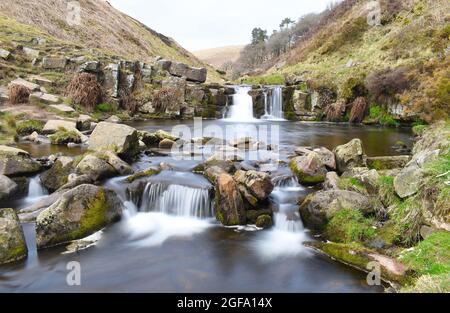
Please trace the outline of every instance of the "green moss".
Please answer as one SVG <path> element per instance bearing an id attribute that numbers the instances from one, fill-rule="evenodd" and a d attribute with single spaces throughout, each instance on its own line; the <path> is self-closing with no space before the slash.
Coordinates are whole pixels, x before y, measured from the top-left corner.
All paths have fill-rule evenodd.
<path id="1" fill-rule="evenodd" d="M 358 180 L 358 179 L 351 177 L 341 178 L 337 182 L 339 189 L 345 190 L 354 191 L 364 194 L 367 194 L 367 190 L 363 183 Z"/>
<path id="2" fill-rule="evenodd" d="M 382 176 L 379 178 L 378 187 L 379 187 L 378 198 L 382 203 L 385 207 L 389 207 L 393 205 L 397 205 L 401 204 L 401 198 L 395 193 L 394 182 L 394 177 L 390 176 Z"/>
<path id="3" fill-rule="evenodd" d="M 375 231 L 371 226 L 373 222 L 371 219 L 365 218 L 359 210 L 353 209 L 341 209 L 332 218 L 326 227 L 326 235 L 330 240 L 341 243 L 359 242 L 367 240 L 374 237 Z"/>
<path id="4" fill-rule="evenodd" d="M 52 144 L 57 145 L 65 145 L 69 143 L 81 143 L 81 138 L 78 132 L 72 131 L 63 130 L 59 130 L 54 134 L 48 137 L 50 138 Z"/>
<path id="5" fill-rule="evenodd" d="M 387 246 L 393 246 L 397 244 L 401 243 L 401 230 L 399 226 L 395 223 L 391 221 L 390 221 L 386 223 L 381 227 L 376 230 L 375 238 L 380 240 L 384 242 Z"/>
<path id="6" fill-rule="evenodd" d="M 23 121 L 17 124 L 16 131 L 18 135 L 24 136 L 32 134 L 33 132 L 42 133 L 43 128 L 44 126 L 44 122 L 39 120 L 26 120 L 28 121 Z"/>
<path id="7" fill-rule="evenodd" d="M 450 274 L 450 232 L 442 231 L 443 232 L 438 232 L 431 235 L 426 239 L 420 243 L 410 251 L 408 251 L 401 256 L 401 260 L 423 275 L 429 274 L 431 275 Z"/>
<path id="8" fill-rule="evenodd" d="M 158 174 L 162 171 L 160 169 L 156 168 L 152 168 L 142 171 L 138 172 L 131 176 L 127 177 L 127 182 L 130 183 L 134 182 L 136 180 L 141 178 L 153 176 Z"/>
<path id="9" fill-rule="evenodd" d="M 113 108 L 111 104 L 107 103 L 99 103 L 101 104 L 97 104 L 95 108 L 95 111 L 98 112 L 106 113 L 114 111 L 113 110 Z"/>

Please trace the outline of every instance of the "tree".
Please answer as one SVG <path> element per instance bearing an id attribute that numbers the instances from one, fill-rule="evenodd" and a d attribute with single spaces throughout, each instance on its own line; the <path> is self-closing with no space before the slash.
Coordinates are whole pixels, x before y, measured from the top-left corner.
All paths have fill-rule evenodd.
<path id="1" fill-rule="evenodd" d="M 291 19 L 289 18 L 284 18 L 286 19 L 283 19 L 280 25 L 280 29 L 282 29 L 286 28 L 287 29 L 291 27 L 289 26 L 296 23 Z"/>
<path id="2" fill-rule="evenodd" d="M 261 43 L 264 43 L 268 38 L 267 34 L 267 30 L 264 30 L 260 28 L 254 28 L 252 31 L 252 45 L 257 45 Z"/>

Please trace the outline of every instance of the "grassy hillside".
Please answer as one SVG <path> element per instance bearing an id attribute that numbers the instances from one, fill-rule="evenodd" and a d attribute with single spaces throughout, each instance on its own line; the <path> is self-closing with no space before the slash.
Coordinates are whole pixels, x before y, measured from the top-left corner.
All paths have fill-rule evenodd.
<path id="1" fill-rule="evenodd" d="M 36 0 L 1 0 L 0 7 L 2 24 L 9 27 L 11 18 L 22 24 L 28 25 L 32 27 L 20 26 L 21 30 L 28 30 L 28 32 L 39 33 L 46 37 L 50 37 L 59 41 L 85 47 L 96 49 L 106 54 L 118 56 L 125 59 L 142 61 L 147 62 L 157 56 L 186 63 L 192 66 L 206 66 L 172 39 L 160 34 L 141 23 L 113 8 L 108 2 L 100 0 L 80 0 L 81 10 L 81 25 L 70 26 L 67 22 L 67 2 L 63 1 L 47 0 L 40 1 Z M 214 81 L 220 80 L 220 76 L 209 66 L 210 79 Z M 2 28 L 1 33 L 8 32 L 8 29 Z"/>
<path id="2" fill-rule="evenodd" d="M 349 101 L 359 96 L 363 96 L 374 105 L 398 102 L 405 106 L 407 111 L 429 121 L 447 117 L 449 113 L 450 93 L 449 53 L 450 43 L 450 2 L 446 0 L 433 0 L 381 1 L 381 25 L 371 27 L 367 22 L 367 16 L 372 11 L 368 6 L 369 0 L 346 0 L 328 16 L 290 52 L 280 57 L 264 76 L 272 80 L 276 79 L 295 78 L 310 82 L 310 87 L 326 87 L 336 92 L 338 99 Z M 254 81 L 262 77 L 249 79 Z"/>
<path id="3" fill-rule="evenodd" d="M 228 46 L 216 48 L 197 51 L 193 52 L 195 56 L 206 63 L 211 65 L 218 69 L 222 69 L 225 64 L 231 62 L 235 62 L 239 57 L 240 53 L 244 46 L 238 45 L 234 45 L 232 46 Z"/>

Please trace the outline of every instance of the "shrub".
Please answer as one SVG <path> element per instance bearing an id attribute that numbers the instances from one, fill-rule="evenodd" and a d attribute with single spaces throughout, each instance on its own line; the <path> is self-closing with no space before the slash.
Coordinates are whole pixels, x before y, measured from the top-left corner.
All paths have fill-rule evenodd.
<path id="1" fill-rule="evenodd" d="M 102 98 L 102 90 L 100 84 L 98 83 L 95 75 L 87 73 L 79 73 L 74 76 L 69 84 L 66 89 L 66 95 L 74 102 L 81 105 L 89 111 L 93 111 L 96 105 L 101 102 Z"/>
<path id="2" fill-rule="evenodd" d="M 21 85 L 14 84 L 11 84 L 8 89 L 9 89 L 9 100 L 10 104 L 20 104 L 27 103 L 29 102 L 30 92 L 31 94 L 30 90 L 26 87 Z"/>
<path id="3" fill-rule="evenodd" d="M 95 111 L 100 112 L 105 112 L 103 113 L 111 112 L 113 109 L 111 105 L 112 104 L 106 103 L 100 103 L 95 106 Z"/>
<path id="4" fill-rule="evenodd" d="M 178 89 L 165 87 L 153 93 L 153 104 L 157 112 L 164 112 L 168 109 L 169 109 L 174 106 L 173 105 L 177 103 L 179 98 L 180 98 L 180 93 Z"/>
<path id="5" fill-rule="evenodd" d="M 407 76 L 407 68 L 401 67 L 394 70 L 392 70 L 389 68 L 379 71 L 373 73 L 368 76 L 366 80 L 366 84 L 369 92 L 375 100 L 383 103 L 387 103 L 391 99 L 395 98 L 399 94 L 400 94 L 410 86 L 410 83 Z"/>
<path id="6" fill-rule="evenodd" d="M 341 121 L 345 113 L 346 109 L 346 104 L 344 100 L 340 100 L 333 104 L 329 105 L 325 111 L 326 116 L 326 120 L 330 122 L 337 122 Z"/>
<path id="7" fill-rule="evenodd" d="M 326 235 L 331 240 L 340 243 L 349 243 L 357 241 L 364 241 L 371 238 L 375 235 L 375 230 L 371 227 L 372 223 L 372 220 L 364 217 L 360 211 L 355 209 L 342 209 L 333 216 L 326 228 Z"/>
<path id="8" fill-rule="evenodd" d="M 350 117 L 349 122 L 352 123 L 361 123 L 364 119 L 367 113 L 368 109 L 368 105 L 366 101 L 363 97 L 358 97 L 353 103 L 352 105 L 352 109 L 350 113 Z"/>
<path id="9" fill-rule="evenodd" d="M 23 121 L 17 124 L 16 129 L 17 134 L 21 136 L 24 136 L 32 134 L 34 132 L 41 133 L 43 129 L 45 123 L 39 120 L 26 120 L 28 121 Z"/>
<path id="10" fill-rule="evenodd" d="M 377 105 L 374 105 L 370 107 L 369 112 L 369 117 L 368 115 L 369 120 L 373 121 L 377 121 L 380 125 L 385 126 L 390 126 L 395 127 L 399 125 L 398 121 L 390 114 L 385 111 L 382 107 Z"/>
<path id="11" fill-rule="evenodd" d="M 81 138 L 79 134 L 77 132 L 73 131 L 68 131 L 64 129 L 60 129 L 53 135 L 49 136 L 50 139 L 52 144 L 59 145 L 65 145 L 69 143 L 77 143 L 77 144 L 81 143 Z"/>

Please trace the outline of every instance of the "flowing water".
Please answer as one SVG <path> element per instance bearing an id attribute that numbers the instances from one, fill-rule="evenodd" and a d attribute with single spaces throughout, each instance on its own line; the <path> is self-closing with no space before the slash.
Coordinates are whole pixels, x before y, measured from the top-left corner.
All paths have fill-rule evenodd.
<path id="1" fill-rule="evenodd" d="M 231 122 L 255 122 L 256 120 L 253 113 L 253 102 L 252 98 L 249 94 L 252 88 L 251 86 L 234 86 L 235 92 L 233 96 L 233 102 L 229 110 L 228 115 L 226 119 Z"/>
<path id="2" fill-rule="evenodd" d="M 275 86 L 273 87 L 269 87 L 269 90 L 264 92 L 265 112 L 264 116 L 261 117 L 261 119 L 275 121 L 284 121 L 283 104 L 282 86 Z M 268 92 L 271 95 L 268 98 Z"/>
<path id="3" fill-rule="evenodd" d="M 164 162 L 174 169 L 164 171 L 148 179 L 141 193 L 131 197 L 124 177 L 115 178 L 104 182 L 106 187 L 115 190 L 124 203 L 126 209 L 123 220 L 99 233 L 100 240 L 96 245 L 75 254 L 62 254 L 66 250 L 62 247 L 37 252 L 35 248 L 34 224 L 23 224 L 30 255 L 26 261 L 0 267 L 0 292 L 96 292 L 310 292 L 381 292 L 382 287 L 368 287 L 364 274 L 337 263 L 304 247 L 301 242 L 313 239 L 299 217 L 297 201 L 314 190 L 300 185 L 285 164 L 273 169 L 272 175 L 275 188 L 270 197 L 274 211 L 274 228 L 260 232 L 253 226 L 245 227 L 223 227 L 214 220 L 214 196 L 209 182 L 203 176 L 190 173 L 192 169 L 203 161 L 163 156 L 144 156 L 132 166 L 136 169 L 143 169 Z M 305 145 L 315 145 L 333 148 L 354 138 L 362 138 L 368 156 L 390 155 L 397 154 L 391 147 L 399 140 L 411 146 L 410 129 L 389 129 L 331 124 L 311 124 L 288 122 L 261 121 L 257 124 L 280 130 L 277 157 L 285 162 L 296 146 Z M 227 139 L 252 133 L 253 124 L 224 120 L 204 122 L 203 127 L 224 129 L 223 134 Z M 80 262 L 82 279 L 81 286 L 70 287 L 66 284 L 67 264 L 72 261 Z M 26 206 L 27 199 L 44 196 L 45 192 L 40 187 L 38 178 L 32 178 L 29 195 L 11 204 L 16 209 Z M 151 131 L 160 129 L 169 130 L 180 122 L 171 120 L 134 123 L 134 127 Z M 194 122 L 182 122 L 194 132 Z M 247 112 L 244 118 L 247 122 L 251 115 Z M 247 98 L 243 92 L 241 99 Z"/>

